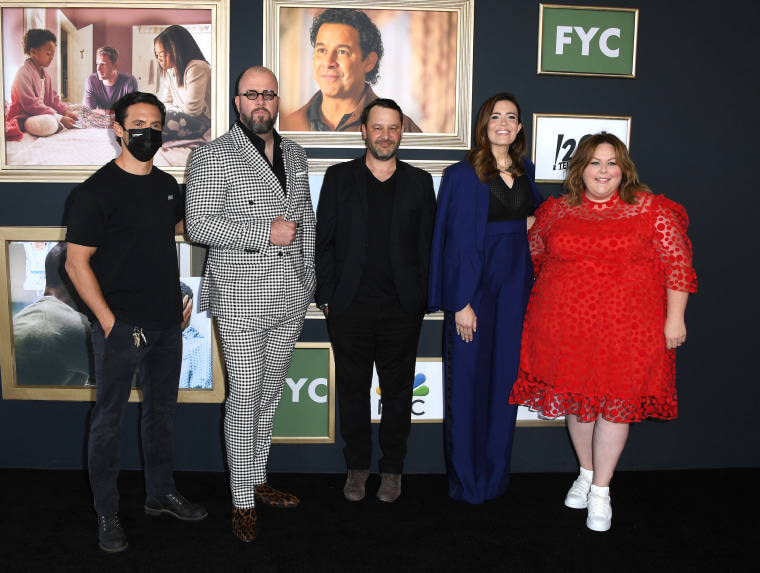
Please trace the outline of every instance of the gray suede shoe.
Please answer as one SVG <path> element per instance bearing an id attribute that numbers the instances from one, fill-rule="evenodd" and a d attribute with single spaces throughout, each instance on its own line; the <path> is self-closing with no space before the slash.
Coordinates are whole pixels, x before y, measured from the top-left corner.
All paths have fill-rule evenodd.
<path id="1" fill-rule="evenodd" d="M 381 484 L 377 494 L 378 499 L 384 502 L 393 502 L 397 500 L 401 493 L 401 474 L 381 473 Z"/>
<path id="2" fill-rule="evenodd" d="M 361 501 L 365 496 L 365 486 L 369 473 L 368 469 L 363 470 L 353 469 L 349 469 L 345 486 L 343 492 L 347 501 Z"/>

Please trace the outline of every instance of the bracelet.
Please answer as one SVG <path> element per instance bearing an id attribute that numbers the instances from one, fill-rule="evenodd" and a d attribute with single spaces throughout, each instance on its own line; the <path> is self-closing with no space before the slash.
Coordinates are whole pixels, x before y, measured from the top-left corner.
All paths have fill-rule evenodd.
<path id="1" fill-rule="evenodd" d="M 111 329 L 115 324 L 115 320 L 111 325 L 105 328 L 104 331 L 105 332 Z"/>

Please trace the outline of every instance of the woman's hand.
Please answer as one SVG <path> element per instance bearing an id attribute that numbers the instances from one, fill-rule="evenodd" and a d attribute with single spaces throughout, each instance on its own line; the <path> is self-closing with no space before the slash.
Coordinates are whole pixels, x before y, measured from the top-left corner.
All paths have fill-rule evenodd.
<path id="1" fill-rule="evenodd" d="M 534 224 L 536 220 L 536 217 L 532 215 L 530 216 L 528 216 L 526 220 L 527 224 L 527 230 L 530 230 Z"/>
<path id="2" fill-rule="evenodd" d="M 62 116 L 61 119 L 61 124 L 67 129 L 73 129 L 76 123 L 76 120 L 71 118 L 71 117 L 66 116 Z"/>
<path id="3" fill-rule="evenodd" d="M 461 336 L 462 340 L 466 342 L 472 341 L 477 328 L 477 318 L 469 303 L 463 309 L 455 313 L 455 320 L 457 335 Z"/>
<path id="4" fill-rule="evenodd" d="M 686 339 L 686 330 L 685 323 L 682 317 L 675 317 L 673 318 L 667 318 L 664 327 L 664 332 L 666 343 L 666 347 L 669 349 L 674 349 L 682 345 Z"/>
<path id="5" fill-rule="evenodd" d="M 674 349 L 683 344 L 686 339 L 686 330 L 684 316 L 689 294 L 688 292 L 683 292 L 670 289 L 667 289 L 667 311 L 664 329 L 664 333 L 667 349 Z"/>

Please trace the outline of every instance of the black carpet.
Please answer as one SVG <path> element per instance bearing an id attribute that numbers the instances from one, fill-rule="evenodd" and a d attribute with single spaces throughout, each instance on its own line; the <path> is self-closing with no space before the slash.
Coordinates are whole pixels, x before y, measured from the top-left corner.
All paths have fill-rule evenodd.
<path id="1" fill-rule="evenodd" d="M 231 507 L 226 474 L 177 472 L 176 480 L 180 493 L 208 508 L 209 517 L 201 523 L 182 523 L 168 516 L 154 517 L 143 514 L 143 481 L 141 472 L 121 472 L 121 519 L 131 546 L 124 553 L 109 555 L 99 550 L 88 482 L 85 471 L 0 469 L 0 572 L 193 572 L 197 571 L 296 572 L 454 572 L 689 571 L 694 572 L 755 571 L 760 533 L 756 518 L 760 506 L 753 490 L 760 482 L 760 468 L 748 469 L 617 473 L 612 484 L 613 517 L 611 531 L 597 534 L 585 528 L 585 511 L 563 507 L 564 494 L 576 476 L 568 474 L 514 474 L 506 495 L 477 507 L 450 500 L 446 495 L 447 483 L 444 475 L 406 475 L 401 498 L 394 504 L 385 504 L 374 498 L 380 476 L 370 476 L 367 499 L 351 504 L 341 497 L 345 476 L 332 474 L 270 474 L 269 484 L 301 496 L 301 506 L 290 510 L 259 508 L 260 537 L 245 545 L 231 534 Z"/>

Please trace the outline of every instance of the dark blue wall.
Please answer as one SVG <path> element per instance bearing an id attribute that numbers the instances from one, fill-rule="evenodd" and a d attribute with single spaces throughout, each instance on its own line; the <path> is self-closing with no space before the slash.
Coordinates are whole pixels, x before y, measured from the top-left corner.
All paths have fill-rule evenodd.
<path id="1" fill-rule="evenodd" d="M 635 426 L 620 463 L 620 469 L 664 469 L 760 466 L 760 434 L 755 412 L 760 396 L 755 356 L 760 305 L 752 290 L 758 283 L 758 236 L 755 221 L 760 205 L 755 174 L 760 104 L 760 43 L 754 29 L 760 13 L 757 4 L 738 0 L 717 4 L 703 0 L 688 2 L 585 0 L 582 5 L 640 7 L 637 79 L 536 76 L 538 1 L 476 0 L 473 78 L 473 109 L 496 91 L 514 91 L 521 103 L 530 140 L 532 113 L 633 115 L 631 152 L 643 181 L 688 208 L 700 292 L 691 298 L 687 313 L 688 343 L 678 351 L 679 419 L 668 423 L 645 422 Z M 83 468 L 89 403 L 0 401 L 0 467 Z M 178 405 L 176 417 L 176 469 L 222 470 L 221 405 Z M 3 183 L 0 187 L 0 226 L 60 225 L 64 202 L 73 185 Z M 522 428 L 517 431 L 513 460 L 514 471 L 574 471 L 576 466 L 564 428 Z M 262 62 L 262 3 L 233 0 L 230 39 L 231 82 L 247 67 Z M 273 445 L 269 471 L 343 472 L 340 438 L 335 445 Z M 411 472 L 442 472 L 442 428 L 437 424 L 414 424 L 406 469 Z M 139 405 L 131 404 L 124 423 L 122 452 L 124 468 L 139 468 L 137 434 Z M 427 357 L 438 351 L 440 323 L 428 323 L 421 342 Z M 323 323 L 309 320 L 302 340 L 327 340 Z M 432 159 L 460 159 L 462 153 L 437 151 Z M 335 150 L 308 150 L 312 157 L 337 157 Z M 559 194 L 559 185 L 540 186 L 544 195 Z M 401 158 L 423 157 L 419 152 L 405 151 Z"/>

